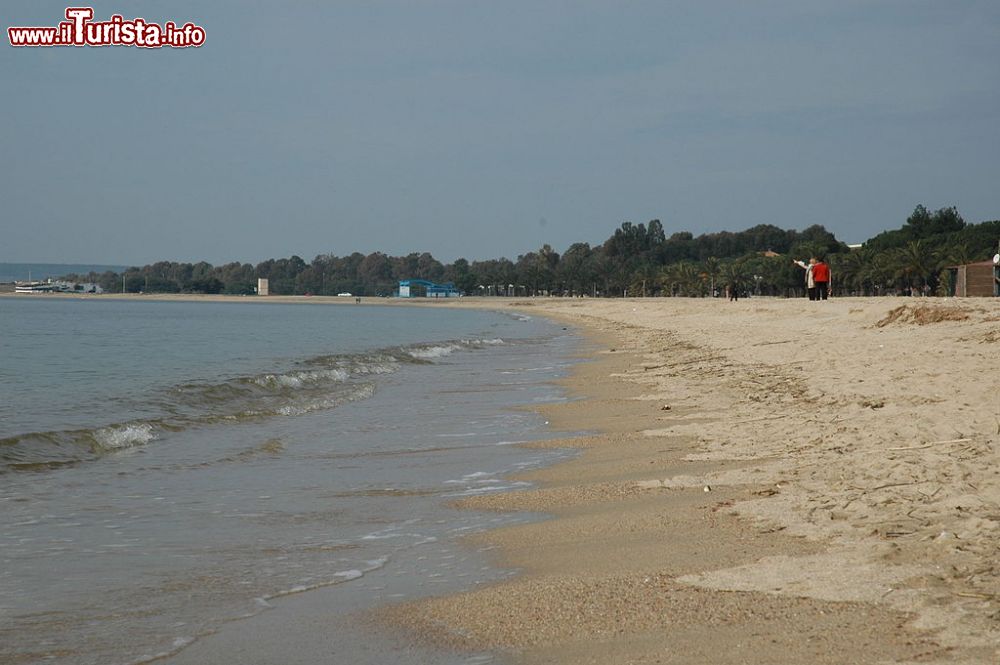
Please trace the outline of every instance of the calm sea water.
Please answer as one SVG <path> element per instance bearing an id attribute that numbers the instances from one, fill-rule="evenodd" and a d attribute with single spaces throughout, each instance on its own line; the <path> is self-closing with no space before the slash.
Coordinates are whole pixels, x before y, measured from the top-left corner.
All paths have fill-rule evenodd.
<path id="1" fill-rule="evenodd" d="M 282 597 L 322 587 L 336 605 L 339 587 L 350 610 L 375 602 L 464 588 L 503 575 L 452 542 L 458 535 L 525 518 L 455 511 L 444 506 L 450 497 L 506 489 L 510 472 L 552 462 L 558 454 L 530 451 L 508 444 L 544 435 L 539 417 L 514 406 L 561 399 L 549 381 L 564 372 L 575 339 L 558 326 L 527 317 L 448 309 L 237 303 L 157 302 L 7 297 L 0 304 L 0 662 L 97 664 L 134 663 L 173 653 L 241 618 L 264 613 Z"/>

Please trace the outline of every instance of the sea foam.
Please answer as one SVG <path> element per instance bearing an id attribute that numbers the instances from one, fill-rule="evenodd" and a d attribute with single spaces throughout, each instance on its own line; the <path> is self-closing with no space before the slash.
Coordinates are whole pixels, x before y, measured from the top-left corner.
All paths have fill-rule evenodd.
<path id="1" fill-rule="evenodd" d="M 97 448 L 101 450 L 110 451 L 124 449 L 147 444 L 156 438 L 152 425 L 145 423 L 130 423 L 121 425 L 111 426 L 99 429 L 92 434 Z"/>

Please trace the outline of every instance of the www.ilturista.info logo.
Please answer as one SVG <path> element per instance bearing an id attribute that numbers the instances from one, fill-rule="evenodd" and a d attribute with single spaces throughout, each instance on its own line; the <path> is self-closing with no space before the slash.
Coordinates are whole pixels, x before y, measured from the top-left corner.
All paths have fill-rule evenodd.
<path id="1" fill-rule="evenodd" d="M 9 27 L 7 31 L 11 46 L 18 47 L 88 46 L 134 46 L 144 48 L 182 48 L 203 46 L 207 34 L 204 28 L 189 22 L 180 27 L 171 20 L 162 25 L 147 22 L 142 18 L 127 20 L 121 15 L 112 15 L 109 21 L 92 21 L 95 11 L 90 7 L 70 7 L 65 10 L 65 20 L 54 27 Z"/>

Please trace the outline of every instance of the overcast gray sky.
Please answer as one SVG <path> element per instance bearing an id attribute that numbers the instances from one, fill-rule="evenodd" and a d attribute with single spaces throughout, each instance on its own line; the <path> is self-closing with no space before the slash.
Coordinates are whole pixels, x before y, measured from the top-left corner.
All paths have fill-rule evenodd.
<path id="1" fill-rule="evenodd" d="M 297 254 L 308 260 L 321 253 L 429 251 L 442 260 L 512 257 L 548 243 L 561 252 L 574 241 L 603 242 L 622 221 L 662 220 L 667 232 L 739 230 L 762 222 L 799 229 L 818 222 L 851 243 L 900 225 L 919 202 L 932 209 L 955 205 L 969 223 L 1000 218 L 1000 2 L 974 1 L 572 2 L 522 1 L 94 2 L 95 20 L 117 13 L 158 23 L 191 21 L 205 27 L 208 41 L 199 49 L 75 48 L 0 48 L 0 260 L 139 264 L 160 260 L 251 261 Z M 58 24 L 68 3 L 34 0 L 3 3 L 2 27 Z"/>

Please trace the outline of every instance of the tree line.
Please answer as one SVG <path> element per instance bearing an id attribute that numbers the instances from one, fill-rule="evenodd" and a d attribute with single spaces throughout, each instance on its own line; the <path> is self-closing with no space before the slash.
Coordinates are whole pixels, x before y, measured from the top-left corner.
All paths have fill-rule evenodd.
<path id="1" fill-rule="evenodd" d="M 451 282 L 465 295 L 546 296 L 705 296 L 718 294 L 725 286 L 760 295 L 801 295 L 804 275 L 790 260 L 824 257 L 832 267 L 835 294 L 873 295 L 916 291 L 946 295 L 951 287 L 948 266 L 984 260 L 997 251 L 1000 220 L 968 225 L 953 206 L 932 212 L 919 204 L 900 229 L 880 233 L 858 248 L 850 248 L 819 224 L 797 232 L 764 223 L 738 232 L 725 231 L 694 236 L 684 230 L 667 235 L 660 220 L 636 224 L 624 222 L 603 244 L 573 243 L 561 255 L 547 244 L 512 260 L 505 258 L 471 261 L 461 258 L 445 265 L 426 252 L 395 257 L 383 253 L 321 254 L 308 263 L 299 256 L 267 260 L 257 264 L 233 262 L 218 267 L 205 262 L 181 263 L 164 261 L 123 271 L 65 276 L 68 281 L 95 282 L 107 292 L 154 293 L 254 294 L 258 278 L 268 278 L 271 295 L 334 295 L 345 292 L 367 296 L 392 295 L 400 279 L 423 279 L 438 283 Z"/>

